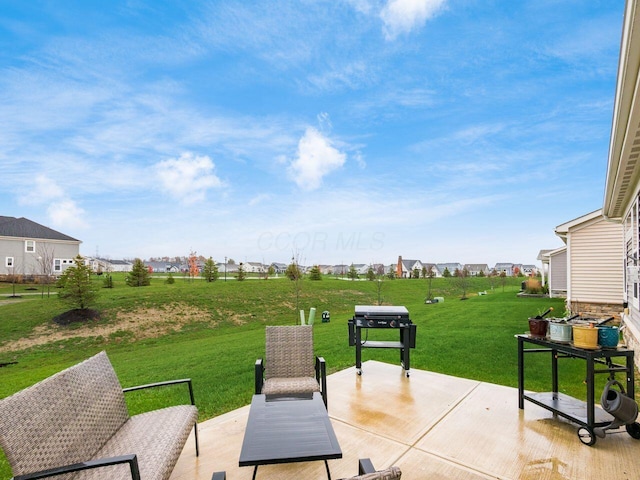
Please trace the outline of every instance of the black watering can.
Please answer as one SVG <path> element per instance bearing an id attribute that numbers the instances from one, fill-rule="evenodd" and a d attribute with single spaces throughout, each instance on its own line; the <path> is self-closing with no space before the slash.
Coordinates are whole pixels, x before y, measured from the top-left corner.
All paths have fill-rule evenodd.
<path id="1" fill-rule="evenodd" d="M 604 438 L 607 430 L 616 428 L 622 425 L 630 425 L 634 423 L 638 415 L 638 406 L 634 399 L 626 395 L 623 385 L 615 379 L 608 381 L 601 397 L 601 405 L 605 411 L 614 417 L 614 421 L 604 427 L 594 429 L 595 434 L 600 437 Z M 618 387 L 619 391 L 612 388 L 614 385 Z"/>

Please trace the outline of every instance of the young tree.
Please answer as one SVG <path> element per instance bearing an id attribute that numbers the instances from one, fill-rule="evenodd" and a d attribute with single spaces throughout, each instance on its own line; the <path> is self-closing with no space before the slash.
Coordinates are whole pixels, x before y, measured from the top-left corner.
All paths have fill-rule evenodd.
<path id="1" fill-rule="evenodd" d="M 44 297 L 44 289 L 46 284 L 47 294 L 49 298 L 50 292 L 50 286 L 53 276 L 54 254 L 55 256 L 54 248 L 42 242 L 38 242 L 38 261 L 40 268 L 43 288 L 42 289 L 42 297 Z"/>
<path id="2" fill-rule="evenodd" d="M 85 264 L 82 257 L 79 255 L 74 258 L 74 265 L 67 268 L 58 280 L 57 285 L 60 289 L 58 296 L 61 300 L 72 308 L 83 309 L 87 308 L 94 303 L 97 296 L 97 292 L 91 280 L 91 270 L 89 266 Z"/>
<path id="3" fill-rule="evenodd" d="M 370 266 L 367 271 L 366 277 L 368 281 L 373 281 L 376 279 L 376 275 L 372 266 Z"/>
<path id="4" fill-rule="evenodd" d="M 417 266 L 412 271 L 412 278 L 416 278 L 416 279 L 420 278 L 420 271 Z"/>
<path id="5" fill-rule="evenodd" d="M 216 264 L 210 256 L 204 263 L 202 275 L 207 282 L 212 282 L 217 280 L 219 276 L 218 268 Z"/>
<path id="6" fill-rule="evenodd" d="M 461 270 L 456 269 L 457 275 L 454 276 L 454 282 L 458 288 L 462 290 L 461 300 L 466 300 L 467 298 L 466 293 L 470 285 L 469 273 L 467 269 L 465 267 Z"/>
<path id="7" fill-rule="evenodd" d="M 319 266 L 315 265 L 309 270 L 309 279 L 312 280 L 322 280 L 322 276 L 320 271 Z"/>
<path id="8" fill-rule="evenodd" d="M 352 263 L 350 266 L 347 276 L 352 280 L 358 279 L 359 277 L 356 269 L 355 268 L 354 264 Z"/>
<path id="9" fill-rule="evenodd" d="M 445 278 L 449 278 L 451 277 L 451 273 L 448 268 L 449 267 L 445 267 L 444 271 L 443 272 L 443 277 Z"/>
<path id="10" fill-rule="evenodd" d="M 237 271 L 236 278 L 238 281 L 242 281 L 245 280 L 246 276 L 246 272 L 245 272 L 243 263 L 241 261 L 239 265 Z"/>
<path id="11" fill-rule="evenodd" d="M 150 285 L 150 275 L 149 271 L 140 258 L 136 258 L 133 265 L 131 272 L 128 273 L 126 277 L 126 284 L 135 287 L 146 286 Z"/>
<path id="12" fill-rule="evenodd" d="M 297 322 L 297 315 L 299 311 L 300 295 L 302 287 L 302 281 L 303 277 L 302 272 L 299 266 L 298 254 L 293 255 L 291 261 L 286 270 L 285 275 L 293 282 L 296 298 L 296 324 Z"/>
<path id="13" fill-rule="evenodd" d="M 193 251 L 189 253 L 188 262 L 189 274 L 190 280 L 192 280 L 199 275 L 199 270 L 197 262 L 198 258 L 196 252 Z"/>
<path id="14" fill-rule="evenodd" d="M 392 280 L 396 279 L 396 270 L 392 264 L 391 267 L 386 275 L 388 279 Z"/>
<path id="15" fill-rule="evenodd" d="M 433 268 L 428 268 L 424 273 L 428 283 L 428 289 L 427 296 L 425 300 L 426 303 L 431 303 L 433 299 L 432 292 L 432 281 L 435 276 L 435 272 L 434 272 Z"/>

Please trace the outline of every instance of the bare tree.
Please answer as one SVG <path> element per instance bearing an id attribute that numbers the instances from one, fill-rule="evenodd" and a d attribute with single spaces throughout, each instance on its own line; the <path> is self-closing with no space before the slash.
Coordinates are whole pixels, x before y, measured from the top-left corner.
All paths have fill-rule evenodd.
<path id="1" fill-rule="evenodd" d="M 50 286 L 53 276 L 55 249 L 50 245 L 45 244 L 47 243 L 38 242 L 37 251 L 37 258 L 40 269 L 42 281 L 42 289 L 41 296 L 44 297 L 45 285 L 47 292 L 47 297 L 50 297 Z"/>

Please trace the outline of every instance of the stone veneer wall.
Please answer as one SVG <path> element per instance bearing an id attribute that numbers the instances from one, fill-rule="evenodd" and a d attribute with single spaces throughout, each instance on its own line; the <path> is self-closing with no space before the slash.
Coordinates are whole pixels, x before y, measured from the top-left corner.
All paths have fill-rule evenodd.
<path id="1" fill-rule="evenodd" d="M 616 321 L 620 321 L 624 308 L 622 303 L 600 303 L 580 302 L 572 301 L 566 307 L 574 314 L 580 313 L 584 317 L 590 317 L 604 319 L 613 316 Z"/>

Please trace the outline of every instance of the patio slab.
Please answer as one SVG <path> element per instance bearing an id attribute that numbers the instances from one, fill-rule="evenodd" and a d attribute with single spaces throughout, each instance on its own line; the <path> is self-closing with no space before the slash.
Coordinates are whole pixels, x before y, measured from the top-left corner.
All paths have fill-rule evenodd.
<path id="1" fill-rule="evenodd" d="M 356 475 L 358 458 L 369 457 L 377 468 L 399 465 L 404 480 L 432 478 L 443 479 L 599 479 L 603 478 L 628 479 L 640 478 L 640 442 L 625 434 L 608 434 L 591 448 L 581 444 L 576 434 L 577 426 L 525 401 L 525 410 L 518 410 L 517 389 L 414 369 L 408 379 L 399 366 L 373 361 L 363 363 L 363 376 L 356 375 L 355 368 L 346 369 L 328 376 L 328 411 L 343 453 L 343 459 L 328 461 L 333 479 Z M 237 466 L 250 406 L 246 406 L 199 424 L 201 454 L 196 458 L 192 443 L 188 441 L 170 480 L 210 480 L 213 471 L 226 470 L 228 480 L 250 479 L 254 468 Z M 258 480 L 326 479 L 323 461 L 292 464 L 261 466 L 258 471 Z"/>

